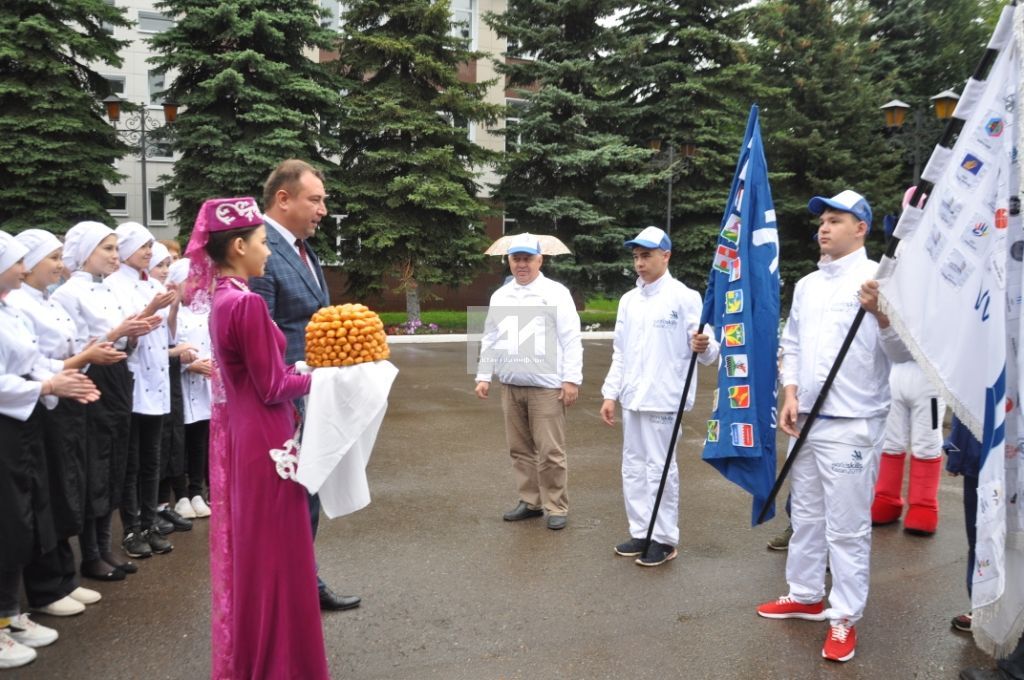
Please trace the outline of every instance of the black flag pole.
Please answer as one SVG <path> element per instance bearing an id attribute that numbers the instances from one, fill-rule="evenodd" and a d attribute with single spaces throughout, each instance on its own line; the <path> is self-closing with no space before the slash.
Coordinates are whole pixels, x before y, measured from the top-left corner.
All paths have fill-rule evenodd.
<path id="1" fill-rule="evenodd" d="M 797 455 L 805 442 L 811 427 L 818 417 L 838 372 L 859 329 L 866 313 L 862 306 L 858 311 L 833 364 L 793 447 L 787 456 L 774 485 L 758 516 L 757 524 L 764 522 L 768 509 L 773 506 L 778 493 Z M 946 124 L 938 145 L 948 149 L 965 124 L 964 120 L 953 117 Z M 985 51 L 972 76 L 976 80 L 983 80 L 998 55 L 998 50 L 989 48 Z M 921 200 L 934 189 L 934 183 L 922 179 L 916 187 L 909 204 L 923 209 L 926 200 Z M 885 257 L 893 259 L 900 239 L 894 235 L 887 243 Z"/>
<path id="2" fill-rule="evenodd" d="M 652 537 L 660 505 L 663 495 L 671 463 L 682 421 L 683 415 L 696 365 L 698 355 L 691 350 L 691 355 L 683 391 L 677 411 L 668 450 L 652 512 L 651 518 L 644 543 L 642 557 L 646 557 L 652 541 Z M 706 323 L 701 322 L 695 335 L 702 335 Z"/>

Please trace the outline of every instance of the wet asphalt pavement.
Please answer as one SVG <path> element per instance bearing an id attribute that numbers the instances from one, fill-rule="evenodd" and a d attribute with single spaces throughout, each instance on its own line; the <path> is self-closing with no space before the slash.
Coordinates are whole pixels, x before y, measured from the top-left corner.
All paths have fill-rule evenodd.
<path id="1" fill-rule="evenodd" d="M 584 387 L 568 418 L 570 516 L 566 531 L 546 530 L 543 518 L 508 524 L 500 516 L 516 502 L 497 394 L 485 402 L 475 398 L 462 343 L 392 345 L 392 360 L 400 370 L 368 473 L 374 502 L 353 516 L 322 521 L 316 545 L 322 576 L 338 592 L 363 596 L 359 610 L 324 614 L 323 622 L 332 678 L 441 680 L 734 678 L 851 679 L 955 678 L 960 667 L 990 663 L 966 635 L 951 631 L 948 619 L 967 608 L 964 580 L 966 556 L 960 479 L 942 478 L 940 531 L 933 539 L 908 536 L 897 526 L 875 529 L 870 596 L 855 659 L 843 665 L 820 658 L 826 623 L 768 620 L 755 616 L 755 605 L 785 593 L 785 553 L 766 551 L 765 542 L 785 526 L 785 514 L 754 530 L 749 526 L 750 498 L 699 458 L 714 375 L 702 370 L 697 408 L 685 417 L 681 447 L 680 557 L 656 569 L 642 568 L 611 551 L 627 534 L 619 474 L 621 434 L 599 420 L 600 386 L 610 359 L 610 340 L 585 342 Z M 30 667 L 0 673 L 5 678 L 132 679 L 195 679 L 209 676 L 209 587 L 206 521 L 197 519 L 193 532 L 171 535 L 175 551 L 140 562 L 140 572 L 121 583 L 83 584 L 103 592 L 103 601 L 74 618 L 36 617 L 62 634 Z"/>

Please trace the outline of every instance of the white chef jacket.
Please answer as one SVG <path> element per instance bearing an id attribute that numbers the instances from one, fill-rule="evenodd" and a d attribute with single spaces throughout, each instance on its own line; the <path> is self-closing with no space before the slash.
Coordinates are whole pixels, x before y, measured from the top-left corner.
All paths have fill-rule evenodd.
<path id="1" fill-rule="evenodd" d="M 133 402 L 132 413 L 147 415 L 162 415 L 170 412 L 169 338 L 167 322 L 168 308 L 163 308 L 156 313 L 162 317 L 160 325 L 148 334 L 139 337 L 137 345 L 128 358 L 128 366 L 134 377 Z M 122 264 L 119 269 L 104 280 L 130 315 L 142 312 L 156 295 L 166 292 L 166 288 L 159 282 L 150 278 L 143 280 L 139 271 L 126 264 Z"/>
<path id="2" fill-rule="evenodd" d="M 582 381 L 582 349 L 580 319 L 570 292 L 565 286 L 545 277 L 542 272 L 526 286 L 519 285 L 514 278 L 492 294 L 484 332 L 481 342 L 481 360 L 478 365 L 476 381 L 489 382 L 494 372 L 501 383 L 527 387 L 561 388 L 563 382 L 580 385 Z M 494 363 L 484 357 L 493 355 L 493 351 L 503 334 L 497 320 L 501 309 L 512 307 L 554 307 L 557 342 L 556 373 L 546 373 L 527 371 L 516 371 L 515 355 L 500 352 Z"/>
<path id="3" fill-rule="evenodd" d="M 25 317 L 30 321 L 37 340 L 40 353 L 51 359 L 65 360 L 77 354 L 83 348 L 76 346 L 76 326 L 74 321 L 65 309 L 45 292 L 24 283 L 20 288 L 11 291 L 6 298 L 6 302 L 20 310 Z"/>
<path id="4" fill-rule="evenodd" d="M 22 421 L 28 420 L 41 396 L 42 383 L 64 368 L 62 362 L 45 358 L 40 354 L 35 336 L 31 328 L 31 323 L 18 309 L 0 299 L 0 414 Z M 57 397 L 50 395 L 43 398 L 44 404 L 51 409 L 57 405 Z"/>
<path id="5" fill-rule="evenodd" d="M 818 263 L 818 271 L 805 276 L 796 284 L 791 311 L 780 341 L 782 356 L 780 376 L 783 386 L 797 385 L 798 413 L 810 412 L 860 306 L 859 292 L 863 283 L 875 277 L 878 265 L 867 258 L 866 250 L 862 248 L 837 260 L 824 259 Z M 866 314 L 822 407 L 821 414 L 829 417 L 868 418 L 886 414 L 890 403 L 889 375 L 891 360 L 903 361 L 911 356 L 892 328 L 880 329 L 874 315 Z"/>
<path id="6" fill-rule="evenodd" d="M 189 365 L 182 363 L 181 372 L 184 424 L 211 419 L 211 387 L 209 378 L 187 370 Z M 210 359 L 212 354 L 208 323 L 208 312 L 197 312 L 182 304 L 178 311 L 176 344 L 188 344 L 195 347 L 198 359 Z"/>
<path id="7" fill-rule="evenodd" d="M 84 347 L 92 339 L 106 340 L 105 336 L 131 314 L 121 306 L 120 302 L 106 282 L 84 271 L 74 271 L 68 280 L 54 291 L 50 297 L 68 312 L 76 326 L 75 347 Z M 127 339 L 121 336 L 114 343 L 117 349 L 124 350 L 127 345 Z"/>
<path id="8" fill-rule="evenodd" d="M 619 303 L 614 334 L 612 362 L 602 388 L 602 398 L 616 400 L 627 410 L 654 412 L 676 412 L 679 406 L 691 357 L 690 336 L 698 330 L 703 305 L 701 296 L 667 272 L 649 285 L 639 278 L 634 289 L 624 294 Z M 716 361 L 720 348 L 711 328 L 707 327 L 704 332 L 711 337 L 709 346 L 698 358 L 701 364 L 708 365 Z M 698 381 L 694 375 L 687 398 L 685 410 L 693 409 Z"/>

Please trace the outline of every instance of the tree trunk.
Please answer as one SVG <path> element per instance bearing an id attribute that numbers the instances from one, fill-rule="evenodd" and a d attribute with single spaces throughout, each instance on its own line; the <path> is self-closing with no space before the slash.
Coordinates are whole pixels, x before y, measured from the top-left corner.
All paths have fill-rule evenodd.
<path id="1" fill-rule="evenodd" d="M 405 286 L 406 296 L 407 323 L 420 322 L 421 318 L 420 302 L 418 292 L 418 284 L 416 280 L 410 277 L 407 281 Z"/>

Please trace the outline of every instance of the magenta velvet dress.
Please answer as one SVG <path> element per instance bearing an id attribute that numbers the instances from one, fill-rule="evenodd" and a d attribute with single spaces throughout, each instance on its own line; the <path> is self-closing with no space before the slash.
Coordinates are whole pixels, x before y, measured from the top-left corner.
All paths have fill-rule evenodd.
<path id="1" fill-rule="evenodd" d="M 306 489 L 294 481 L 280 478 L 268 453 L 293 436 L 297 424 L 293 400 L 309 392 L 311 376 L 296 374 L 282 362 L 286 339 L 270 318 L 265 301 L 247 288 L 243 279 L 218 278 L 210 316 L 211 338 L 222 391 L 214 409 L 211 426 L 210 472 L 211 498 L 214 504 L 211 528 L 212 652 L 211 675 L 215 680 L 294 678 L 304 680 L 328 678 Z"/>

